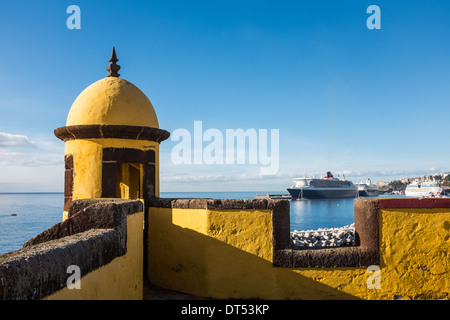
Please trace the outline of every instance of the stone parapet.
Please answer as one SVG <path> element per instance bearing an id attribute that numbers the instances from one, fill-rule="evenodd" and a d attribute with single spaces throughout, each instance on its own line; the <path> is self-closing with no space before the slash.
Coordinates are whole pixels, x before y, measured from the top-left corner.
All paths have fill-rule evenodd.
<path id="1" fill-rule="evenodd" d="M 25 243 L 22 249 L 0 255 L 0 300 L 20 300 L 41 299 L 66 287 L 67 277 L 72 274 L 67 272 L 68 266 L 75 265 L 80 268 L 81 277 L 109 263 L 117 257 L 124 255 L 127 251 L 127 215 L 143 211 L 142 202 L 110 199 L 92 200 L 79 200 L 73 202 L 66 220 L 53 226 Z"/>

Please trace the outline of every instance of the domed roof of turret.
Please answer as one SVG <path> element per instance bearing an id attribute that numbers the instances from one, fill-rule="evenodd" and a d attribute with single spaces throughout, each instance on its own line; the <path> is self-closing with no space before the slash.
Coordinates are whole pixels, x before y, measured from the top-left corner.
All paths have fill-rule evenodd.
<path id="1" fill-rule="evenodd" d="M 67 118 L 66 126 L 85 125 L 118 125 L 139 126 L 159 128 L 158 120 L 152 104 L 146 95 L 138 88 L 130 82 L 120 78 L 117 72 L 121 67 L 115 64 L 118 60 L 115 53 L 114 48 L 110 61 L 113 63 L 106 69 L 111 72 L 107 77 L 96 82 L 87 87 L 76 99 L 72 105 Z"/>

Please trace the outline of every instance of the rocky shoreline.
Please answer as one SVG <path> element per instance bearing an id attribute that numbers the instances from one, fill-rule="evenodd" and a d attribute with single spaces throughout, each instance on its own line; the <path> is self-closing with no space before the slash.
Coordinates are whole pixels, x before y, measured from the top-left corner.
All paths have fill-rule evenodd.
<path id="1" fill-rule="evenodd" d="M 328 247 L 350 246 L 355 244 L 355 230 L 354 223 L 343 227 L 333 228 L 320 228 L 316 230 L 308 230 L 300 231 L 294 230 L 291 234 L 291 242 L 294 249 L 306 249 Z"/>

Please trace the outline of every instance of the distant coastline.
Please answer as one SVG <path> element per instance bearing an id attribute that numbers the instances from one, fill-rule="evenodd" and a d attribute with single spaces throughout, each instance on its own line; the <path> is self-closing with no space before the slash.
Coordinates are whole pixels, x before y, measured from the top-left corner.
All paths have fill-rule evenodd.
<path id="1" fill-rule="evenodd" d="M 64 194 L 64 192 L 0 192 L 0 194 Z"/>

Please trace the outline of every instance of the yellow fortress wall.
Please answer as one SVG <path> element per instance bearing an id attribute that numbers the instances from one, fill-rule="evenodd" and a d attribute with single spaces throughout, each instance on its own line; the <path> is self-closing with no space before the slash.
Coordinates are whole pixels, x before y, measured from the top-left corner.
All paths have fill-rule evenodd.
<path id="1" fill-rule="evenodd" d="M 384 294 L 379 296 L 396 297 L 410 299 L 449 299 L 450 287 L 450 208 L 418 208 L 416 209 L 385 209 L 380 212 L 381 239 L 380 246 L 381 255 L 382 276 L 382 284 L 390 284 L 381 290 Z"/>
<path id="2" fill-rule="evenodd" d="M 146 278 L 153 284 L 180 292 L 220 299 L 439 299 L 449 299 L 450 283 L 450 199 L 356 199 L 355 204 L 355 245 L 346 247 L 299 250 L 293 247 L 290 238 L 290 209 L 288 200 L 256 199 L 159 199 L 159 144 L 171 135 L 160 128 L 152 103 L 139 89 L 129 82 L 118 78 L 118 61 L 113 48 L 107 77 L 94 83 L 83 91 L 72 105 L 65 126 L 55 129 L 55 135 L 65 142 L 65 180 L 63 221 L 26 242 L 21 250 L 0 255 L 0 300 L 15 299 L 142 299 Z M 66 288 L 67 266 L 78 265 L 81 271 L 81 290 Z"/>
<path id="3" fill-rule="evenodd" d="M 151 208 L 149 219 L 149 266 L 148 273 L 150 282 L 173 290 L 182 291 L 201 296 L 214 296 L 215 287 L 225 285 L 231 289 L 235 281 L 241 282 L 245 280 L 245 269 L 239 272 L 233 267 L 247 261 L 240 254 L 246 251 L 250 252 L 249 256 L 260 256 L 270 261 L 272 252 L 272 243 L 270 235 L 272 228 L 270 210 L 219 210 Z M 249 288 L 251 292 L 254 288 Z"/>
<path id="4" fill-rule="evenodd" d="M 182 209 L 172 201 L 171 208 L 151 207 L 149 211 L 149 275 L 150 281 L 163 287 L 204 297 L 223 298 L 302 299 L 449 299 L 449 263 L 448 259 L 450 208 L 420 208 L 380 209 L 380 203 L 386 206 L 390 200 L 355 200 L 359 203 L 370 202 L 370 206 L 356 204 L 356 210 L 376 210 L 379 234 L 379 254 L 379 274 L 363 265 L 348 267 L 313 267 L 303 268 L 274 266 L 272 250 L 273 235 L 272 228 L 274 217 L 270 210 L 191 209 L 187 204 Z M 304 258 L 314 259 L 314 255 L 329 259 L 338 254 L 338 249 L 322 249 L 318 250 L 303 250 L 311 255 Z M 394 201 L 394 206 L 406 206 L 411 199 L 403 199 L 407 202 Z M 373 281 L 377 275 L 380 285 L 377 289 Z M 291 262 L 296 253 L 292 250 Z M 362 248 L 358 254 L 363 257 Z M 423 202 L 422 207 L 430 204 Z M 447 202 L 440 205 L 448 206 Z"/>
<path id="5" fill-rule="evenodd" d="M 142 300 L 143 296 L 143 234 L 135 230 L 143 230 L 143 212 L 139 212 L 127 216 L 127 251 L 125 255 L 116 258 L 106 265 L 83 276 L 80 281 L 80 289 L 70 289 L 66 287 L 59 291 L 45 298 L 45 300 Z"/>
<path id="6" fill-rule="evenodd" d="M 23 248 L 0 256 L 0 300 L 22 300 L 48 299 L 52 300 L 73 299 L 97 299 L 101 300 L 112 299 L 141 300 L 143 296 L 143 232 L 144 214 L 142 202 L 116 199 L 88 199 L 73 202 L 68 218 L 48 229 L 26 242 Z M 78 276 L 81 277 L 80 288 L 69 289 L 68 285 L 75 282 L 72 276 L 75 269 L 78 269 Z"/>

